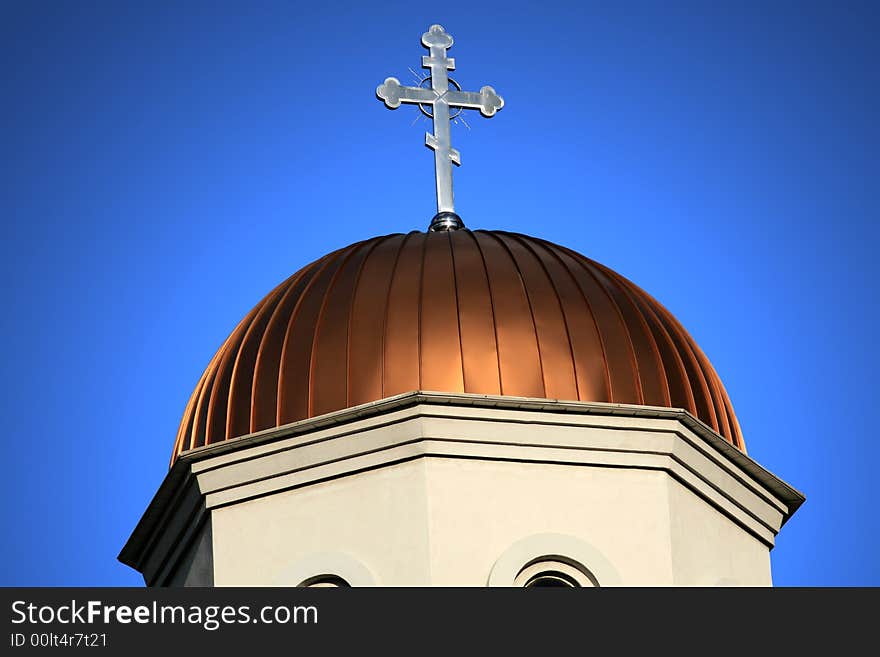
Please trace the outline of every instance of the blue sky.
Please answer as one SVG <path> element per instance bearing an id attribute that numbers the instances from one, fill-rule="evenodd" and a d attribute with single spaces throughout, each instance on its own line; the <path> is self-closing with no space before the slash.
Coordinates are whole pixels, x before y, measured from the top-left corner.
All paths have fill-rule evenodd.
<path id="1" fill-rule="evenodd" d="M 880 12 L 876 3 L 787 2 L 456 3 L 435 12 L 417 3 L 352 4 L 329 1 L 306 9 L 293 2 L 131 3 L 109 2 L 5 3 L 0 11 L 0 111 L 3 309 L 0 321 L 4 457 L 0 585 L 139 585 L 141 578 L 114 559 L 164 476 L 183 406 L 208 360 L 239 319 L 279 281 L 330 250 L 370 236 L 425 228 L 434 212 L 433 158 L 422 142 L 429 125 L 409 106 L 390 113 L 373 94 L 386 75 L 410 84 L 423 56 L 418 37 L 432 23 L 442 23 L 455 38 L 456 78 L 467 90 L 491 83 L 505 99 L 505 108 L 490 121 L 474 113 L 451 133 L 463 163 L 455 173 L 456 207 L 469 227 L 519 231 L 564 244 L 615 269 L 649 291 L 677 316 L 711 359 L 732 397 L 751 457 L 808 495 L 808 501 L 784 529 L 772 554 L 774 581 L 782 585 L 880 585 L 879 530 L 872 473 L 880 453 L 875 435 L 880 161 Z"/>

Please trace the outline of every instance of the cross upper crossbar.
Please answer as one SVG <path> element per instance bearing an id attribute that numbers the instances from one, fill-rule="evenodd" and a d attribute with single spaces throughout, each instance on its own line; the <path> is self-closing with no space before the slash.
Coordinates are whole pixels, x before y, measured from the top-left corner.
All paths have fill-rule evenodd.
<path id="1" fill-rule="evenodd" d="M 377 94 L 389 108 L 396 109 L 401 103 L 424 104 L 433 104 L 442 99 L 449 107 L 459 107 L 467 109 L 479 109 L 484 116 L 491 117 L 503 106 L 503 99 L 499 97 L 491 86 L 484 86 L 480 92 L 468 92 L 448 89 L 442 95 L 432 88 L 404 86 L 394 77 L 388 77 L 377 90 Z"/>

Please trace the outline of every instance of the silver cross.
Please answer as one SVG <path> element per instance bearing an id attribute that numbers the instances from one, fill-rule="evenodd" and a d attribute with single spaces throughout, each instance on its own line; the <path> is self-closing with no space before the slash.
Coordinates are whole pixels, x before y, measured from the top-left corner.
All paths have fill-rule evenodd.
<path id="1" fill-rule="evenodd" d="M 452 183 L 452 164 L 460 165 L 460 153 L 451 147 L 450 126 L 450 107 L 479 110 L 484 117 L 492 117 L 504 104 L 503 100 L 491 86 L 483 86 L 479 93 L 450 89 L 447 71 L 455 68 L 454 58 L 447 58 L 446 52 L 453 44 L 453 38 L 439 25 L 433 25 L 421 37 L 422 44 L 429 49 L 430 55 L 422 57 L 422 67 L 430 69 L 431 88 L 402 86 L 397 78 L 389 77 L 377 88 L 376 93 L 389 109 L 396 109 L 402 103 L 408 103 L 432 106 L 434 134 L 426 133 L 425 143 L 435 154 L 437 205 L 438 212 L 432 221 L 429 231 L 453 230 L 463 227 L 463 223 L 454 210 Z"/>

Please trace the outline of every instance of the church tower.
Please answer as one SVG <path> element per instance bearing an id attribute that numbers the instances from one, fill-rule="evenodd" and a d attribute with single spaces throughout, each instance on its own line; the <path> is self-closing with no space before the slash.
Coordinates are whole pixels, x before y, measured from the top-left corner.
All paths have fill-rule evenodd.
<path id="1" fill-rule="evenodd" d="M 731 401 L 709 360 L 677 320 L 657 300 L 623 276 L 566 247 L 524 234 L 467 229 L 452 204 L 452 166 L 461 160 L 450 142 L 449 117 L 469 108 L 491 118 L 504 104 L 492 86 L 466 93 L 450 78 L 452 37 L 436 24 L 422 36 L 428 75 L 419 87 L 407 87 L 388 77 L 376 92 L 390 109 L 410 102 L 434 119 L 425 144 L 434 151 L 438 209 L 428 231 L 374 237 L 337 250 L 300 269 L 261 300 L 228 337 L 209 364 L 188 401 L 174 445 L 169 472 L 118 558 L 142 573 L 147 585 L 429 586 L 771 585 L 770 552 L 779 529 L 804 501 L 803 495 L 749 458 Z"/>

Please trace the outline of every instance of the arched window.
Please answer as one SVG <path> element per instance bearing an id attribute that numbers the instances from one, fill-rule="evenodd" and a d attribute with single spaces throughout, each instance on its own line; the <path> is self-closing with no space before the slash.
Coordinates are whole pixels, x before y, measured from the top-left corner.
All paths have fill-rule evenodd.
<path id="1" fill-rule="evenodd" d="M 513 586 L 522 587 L 594 587 L 599 585 L 586 568 L 580 564 L 557 557 L 543 557 L 532 561 L 521 569 L 514 579 Z"/>
<path id="2" fill-rule="evenodd" d="M 488 586 L 549 587 L 592 587 L 621 585 L 621 576 L 602 552 L 582 538 L 557 533 L 542 533 L 521 538 L 507 548 L 492 566 L 487 582 Z"/>
<path id="3" fill-rule="evenodd" d="M 375 586 L 377 581 L 370 570 L 356 558 L 342 552 L 315 552 L 294 560 L 275 577 L 274 586 L 320 587 L 356 587 Z"/>
<path id="4" fill-rule="evenodd" d="M 298 585 L 301 587 L 328 588 L 349 587 L 352 585 L 340 576 L 329 574 L 323 574 L 308 578 Z"/>

